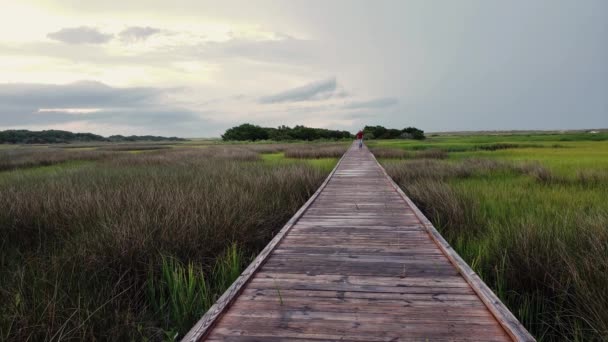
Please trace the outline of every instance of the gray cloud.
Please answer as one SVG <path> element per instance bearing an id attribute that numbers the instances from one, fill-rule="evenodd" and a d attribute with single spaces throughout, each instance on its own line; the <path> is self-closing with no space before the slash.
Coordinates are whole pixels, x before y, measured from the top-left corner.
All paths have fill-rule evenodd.
<path id="1" fill-rule="evenodd" d="M 149 88 L 114 88 L 98 82 L 84 81 L 65 85 L 25 84 L 0 84 L 0 128 L 17 128 L 38 127 L 48 125 L 60 126 L 65 124 L 84 123 L 100 127 L 114 127 L 114 129 L 127 129 L 140 132 L 156 132 L 157 134 L 203 136 L 211 129 L 217 130 L 219 126 L 206 119 L 202 119 L 196 112 L 164 103 L 163 95 L 173 89 Z M 75 113 L 65 110 L 72 108 L 97 109 L 93 112 Z M 40 112 L 40 109 L 53 109 L 53 111 Z M 112 128 L 106 134 L 112 134 Z"/>
<path id="2" fill-rule="evenodd" d="M 153 35 L 161 32 L 161 30 L 157 28 L 149 27 L 145 27 L 133 26 L 125 29 L 118 34 L 121 40 L 127 42 L 132 42 L 143 41 Z"/>
<path id="3" fill-rule="evenodd" d="M 335 78 L 332 78 L 315 82 L 272 95 L 259 98 L 260 103 L 268 104 L 271 103 L 294 102 L 313 100 L 326 99 L 332 96 L 337 87 L 337 83 Z"/>
<path id="4" fill-rule="evenodd" d="M 113 35 L 100 32 L 97 28 L 84 26 L 72 28 L 64 28 L 56 32 L 51 33 L 47 34 L 48 38 L 59 41 L 69 44 L 102 44 L 107 42 L 113 38 Z"/>
<path id="5" fill-rule="evenodd" d="M 141 87 L 123 88 L 111 87 L 99 82 L 91 81 L 82 81 L 64 85 L 32 84 L 0 84 L 0 103 L 8 106 L 27 107 L 38 109 L 43 108 L 95 107 L 118 107 L 131 106 L 146 103 L 155 103 L 163 91 L 162 89 Z"/>
<path id="6" fill-rule="evenodd" d="M 376 108 L 382 108 L 394 106 L 399 103 L 398 99 L 390 97 L 382 98 L 373 99 L 365 101 L 357 101 L 349 103 L 343 106 L 343 108 L 348 109 Z"/>

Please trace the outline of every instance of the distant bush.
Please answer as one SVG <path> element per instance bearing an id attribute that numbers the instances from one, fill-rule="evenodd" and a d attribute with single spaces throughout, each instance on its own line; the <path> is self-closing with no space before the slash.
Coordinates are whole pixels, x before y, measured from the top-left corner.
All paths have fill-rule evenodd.
<path id="1" fill-rule="evenodd" d="M 279 141 L 302 140 L 310 141 L 323 139 L 328 140 L 333 140 L 348 139 L 352 138 L 352 134 L 347 131 L 331 130 L 319 128 L 312 128 L 298 125 L 292 128 L 285 126 L 281 126 L 274 128 L 263 127 L 246 123 L 228 129 L 222 136 L 222 139 L 226 141 L 246 141 L 269 140 Z"/>
<path id="2" fill-rule="evenodd" d="M 424 131 L 414 127 L 408 127 L 400 130 L 398 129 L 389 129 L 379 125 L 377 126 L 365 126 L 363 130 L 365 138 L 370 139 L 409 139 L 424 140 L 425 138 Z"/>
<path id="3" fill-rule="evenodd" d="M 57 143 L 64 143 L 78 141 L 78 142 L 99 141 L 107 141 L 107 139 L 102 136 L 89 133 L 73 133 L 68 131 L 56 130 L 33 131 L 25 130 L 8 130 L 0 132 L 0 143 L 11 143 L 34 144 Z"/>
<path id="4" fill-rule="evenodd" d="M 226 141 L 234 140 L 239 141 L 247 141 L 266 140 L 269 138 L 269 134 L 265 128 L 255 125 L 246 123 L 238 126 L 233 127 L 229 129 L 222 135 L 222 139 Z"/>

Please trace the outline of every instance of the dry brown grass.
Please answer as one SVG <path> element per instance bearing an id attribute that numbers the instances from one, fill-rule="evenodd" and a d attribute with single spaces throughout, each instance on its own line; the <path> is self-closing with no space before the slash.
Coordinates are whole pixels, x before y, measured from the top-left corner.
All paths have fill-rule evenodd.
<path id="1" fill-rule="evenodd" d="M 285 149 L 285 157 L 290 158 L 340 158 L 346 151 L 350 145 L 348 144 L 312 144 L 308 145 L 296 145 L 290 146 Z"/>
<path id="2" fill-rule="evenodd" d="M 415 158 L 426 159 L 444 159 L 448 157 L 448 153 L 446 151 L 439 149 L 426 149 L 428 150 L 423 150 L 416 152 L 414 156 Z"/>
<path id="3" fill-rule="evenodd" d="M 139 144 L 108 144 L 103 146 L 99 146 L 96 150 L 105 151 L 147 151 L 154 150 L 169 149 L 173 147 L 167 144 L 159 144 L 141 143 Z"/>
<path id="4" fill-rule="evenodd" d="M 445 180 L 449 178 L 464 178 L 469 177 L 475 174 L 485 173 L 502 170 L 510 170 L 512 166 L 506 163 L 488 159 L 471 158 L 461 163 L 450 163 L 437 160 L 425 159 L 407 161 L 405 168 L 403 162 L 386 160 L 383 164 L 387 171 L 396 182 L 419 180 Z"/>
<path id="5" fill-rule="evenodd" d="M 160 267 L 167 258 L 193 266 L 197 271 L 209 275 L 218 257 L 236 243 L 241 255 L 255 255 L 317 188 L 325 176 L 324 172 L 306 163 L 272 164 L 261 162 L 254 151 L 236 146 L 215 146 L 210 148 L 165 150 L 134 154 L 123 152 L 70 171 L 27 176 L 3 175 L 11 179 L 0 183 L 0 272 L 0 339 L 19 341 L 32 340 L 160 340 L 193 322 L 187 320 L 173 321 L 170 308 L 155 309 L 148 290 L 152 280 L 155 287 L 164 285 Z M 186 309 L 194 318 L 203 312 Z M 67 151 L 71 156 L 82 155 L 74 151 Z M 203 309 L 202 302 L 195 309 Z"/>
<path id="6" fill-rule="evenodd" d="M 0 150 L 0 171 L 32 167 L 51 165 L 68 161 L 85 160 L 97 160 L 106 158 L 112 155 L 108 152 L 94 151 L 90 150 L 82 151 L 75 151 L 53 148 L 39 147 L 41 148 L 20 148 Z"/>
<path id="7" fill-rule="evenodd" d="M 383 147 L 370 147 L 371 152 L 373 153 L 376 158 L 383 159 L 444 159 L 448 157 L 448 153 L 446 151 L 439 149 L 431 149 L 416 151 L 408 151 L 403 149 Z"/>
<path id="8" fill-rule="evenodd" d="M 293 144 L 244 144 L 240 146 L 251 151 L 253 151 L 259 153 L 279 153 L 290 147 Z"/>
<path id="9" fill-rule="evenodd" d="M 377 147 L 370 147 L 370 151 L 373 153 L 376 158 L 381 159 L 409 159 L 413 157 L 413 153 L 402 149 L 391 148 Z"/>

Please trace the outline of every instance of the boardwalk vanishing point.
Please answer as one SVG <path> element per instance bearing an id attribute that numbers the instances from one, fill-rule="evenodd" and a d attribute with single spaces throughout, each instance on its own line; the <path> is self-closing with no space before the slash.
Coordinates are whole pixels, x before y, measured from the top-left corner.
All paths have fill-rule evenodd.
<path id="1" fill-rule="evenodd" d="M 319 189 L 282 229 L 253 262 L 181 341 L 493 341 L 535 341 L 532 336 L 440 235 L 432 225 L 390 178 L 365 146 L 361 151 L 354 144 L 345 154 Z"/>

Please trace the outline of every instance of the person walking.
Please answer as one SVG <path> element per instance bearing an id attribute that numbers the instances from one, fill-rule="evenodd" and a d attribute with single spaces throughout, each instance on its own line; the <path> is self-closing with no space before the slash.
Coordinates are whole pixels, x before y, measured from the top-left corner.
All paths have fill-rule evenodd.
<path id="1" fill-rule="evenodd" d="M 362 130 L 359 130 L 357 134 L 356 133 L 356 137 L 359 149 L 362 149 L 363 143 L 363 135 L 364 135 Z"/>

